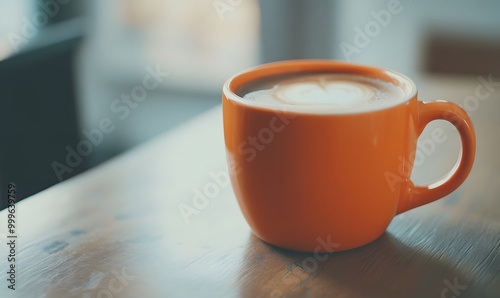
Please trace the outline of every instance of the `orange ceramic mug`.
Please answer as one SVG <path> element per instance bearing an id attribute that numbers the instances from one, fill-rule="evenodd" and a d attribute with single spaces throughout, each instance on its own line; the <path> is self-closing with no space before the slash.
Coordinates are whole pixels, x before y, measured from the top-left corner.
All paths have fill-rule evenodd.
<path id="1" fill-rule="evenodd" d="M 223 110 L 225 143 L 232 184 L 241 209 L 253 232 L 261 239 L 276 246 L 306 252 L 332 251 L 332 246 L 319 245 L 325 243 L 335 243 L 335 251 L 347 250 L 361 246 L 374 240 L 384 232 L 395 215 L 442 198 L 456 189 L 467 177 L 472 167 L 475 154 L 475 133 L 472 123 L 465 111 L 453 103 L 441 101 L 423 102 L 418 100 L 415 84 L 405 76 L 389 70 L 334 61 L 312 60 L 298 60 L 266 64 L 241 73 L 228 80 L 223 89 Z M 405 90 L 405 100 L 397 105 L 370 112 L 343 114 L 315 114 L 287 109 L 275 109 L 261 106 L 236 95 L 238 88 L 256 79 L 277 75 L 299 72 L 326 72 L 356 74 L 379 79 L 398 85 Z M 427 124 L 441 118 L 452 123 L 460 133 L 462 150 L 457 166 L 442 180 L 426 186 L 415 186 L 410 179 L 416 148 L 417 139 Z M 252 147 L 248 145 L 259 138 L 261 142 Z"/>

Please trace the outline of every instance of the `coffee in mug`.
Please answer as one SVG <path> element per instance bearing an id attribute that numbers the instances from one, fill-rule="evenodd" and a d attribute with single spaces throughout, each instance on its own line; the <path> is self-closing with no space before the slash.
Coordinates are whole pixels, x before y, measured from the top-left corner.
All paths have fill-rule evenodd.
<path id="1" fill-rule="evenodd" d="M 405 98 L 404 90 L 393 84 L 377 79 L 359 75 L 335 73 L 302 73 L 300 74 L 274 76 L 257 80 L 243 86 L 235 93 L 244 99 L 271 105 L 302 105 L 310 107 L 315 106 L 320 114 L 328 105 L 340 112 L 370 111 L 401 103 Z"/>
<path id="2" fill-rule="evenodd" d="M 307 252 L 327 252 L 351 249 L 370 243 L 382 234 L 396 215 L 444 197 L 461 185 L 471 170 L 475 154 L 475 131 L 467 113 L 457 105 L 445 101 L 425 102 L 418 100 L 416 85 L 409 78 L 396 72 L 379 68 L 327 60 L 297 60 L 266 64 L 243 72 L 229 79 L 223 87 L 223 112 L 225 145 L 228 164 L 237 171 L 230 171 L 232 185 L 242 213 L 256 236 L 270 244 L 289 249 Z M 461 135 L 462 152 L 456 166 L 443 179 L 424 186 L 414 185 L 410 178 L 415 158 L 417 139 L 427 124 L 438 119 L 447 120 L 455 126 Z"/>

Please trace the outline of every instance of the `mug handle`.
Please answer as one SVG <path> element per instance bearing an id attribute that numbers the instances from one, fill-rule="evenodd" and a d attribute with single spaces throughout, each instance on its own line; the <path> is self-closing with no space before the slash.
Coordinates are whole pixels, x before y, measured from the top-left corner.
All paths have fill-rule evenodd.
<path id="1" fill-rule="evenodd" d="M 446 120 L 455 126 L 460 135 L 462 148 L 459 159 L 453 169 L 440 180 L 425 186 L 416 186 L 410 179 L 408 187 L 405 191 L 399 202 L 396 215 L 409 210 L 429 203 L 439 199 L 449 194 L 459 187 L 464 181 L 471 170 L 474 161 L 476 146 L 476 138 L 473 125 L 467 113 L 460 107 L 454 103 L 443 101 L 423 102 L 418 100 L 418 113 L 417 132 L 419 137 L 427 124 L 434 120 Z"/>

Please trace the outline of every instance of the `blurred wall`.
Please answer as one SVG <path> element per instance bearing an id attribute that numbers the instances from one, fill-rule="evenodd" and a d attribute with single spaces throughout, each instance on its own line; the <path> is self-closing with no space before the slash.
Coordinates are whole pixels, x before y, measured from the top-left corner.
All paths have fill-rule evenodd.
<path id="1" fill-rule="evenodd" d="M 385 0 L 363 1 L 362 5 L 357 1 L 339 0 L 332 19 L 332 25 L 335 29 L 332 40 L 335 57 L 339 59 L 347 59 L 353 62 L 365 63 L 390 68 L 411 75 L 421 72 L 426 59 L 424 50 L 430 34 L 439 32 L 443 36 L 458 36 L 463 37 L 464 41 L 475 39 L 494 41 L 500 40 L 500 1 L 492 0 L 484 0 L 470 1 L 466 0 L 448 1 L 411 1 L 407 0 L 395 1 Z M 340 47 L 344 43 L 355 46 L 355 39 L 358 29 L 364 32 L 368 23 L 374 21 L 381 24 L 374 15 L 383 15 L 382 10 L 389 11 L 388 6 L 398 3 L 396 11 L 402 10 L 398 13 L 390 13 L 390 21 L 381 25 L 379 31 L 372 29 L 373 38 L 369 35 L 367 45 L 363 47 L 357 47 L 360 51 L 346 56 Z M 385 20 L 384 16 L 379 17 Z"/>
<path id="2" fill-rule="evenodd" d="M 258 49 L 259 13 L 257 1 L 245 1 L 236 6 L 220 10 L 213 6 L 211 1 L 198 2 L 167 0 L 149 0 L 97 1 L 88 1 L 91 27 L 86 41 L 82 46 L 78 62 L 79 90 L 79 107 L 82 115 L 81 126 L 86 129 L 92 129 L 104 118 L 111 118 L 116 127 L 112 134 L 108 134 L 92 156 L 96 163 L 153 137 L 220 103 L 220 94 L 223 83 L 234 73 L 258 63 Z M 144 78 L 150 75 L 152 69 L 166 74 L 158 86 L 148 91 L 144 99 L 136 103 L 126 104 L 126 97 L 130 97 L 134 88 L 142 86 Z"/>

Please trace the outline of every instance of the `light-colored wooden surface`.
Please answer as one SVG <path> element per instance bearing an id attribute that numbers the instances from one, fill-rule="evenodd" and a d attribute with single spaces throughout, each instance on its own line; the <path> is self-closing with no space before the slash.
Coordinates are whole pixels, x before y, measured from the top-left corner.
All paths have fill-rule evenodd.
<path id="1" fill-rule="evenodd" d="M 317 257 L 311 254 L 297 253 L 269 246 L 252 235 L 239 210 L 230 185 L 220 182 L 215 189 L 212 175 L 226 171 L 220 106 L 206 113 L 183 126 L 73 179 L 62 183 L 17 204 L 18 231 L 16 291 L 7 290 L 6 210 L 0 212 L 0 231 L 4 236 L 0 250 L 0 297 L 454 297 L 500 297 L 500 86 L 488 99 L 478 101 L 476 109 L 468 109 L 476 127 L 478 141 L 476 162 L 471 174 L 462 187 L 446 198 L 396 217 L 385 234 L 374 242 L 359 249 Z M 453 164 L 458 154 L 458 136 L 450 126 L 439 123 L 425 131 L 423 138 L 428 137 L 433 127 L 442 127 L 449 138 L 435 148 L 415 170 L 414 177 L 419 181 L 430 181 L 445 173 Z M 452 99 L 460 104 L 480 83 L 475 79 L 431 78 L 417 81 L 421 99 Z M 197 191 L 203 192 L 208 184 L 213 188 L 208 202 L 186 220 L 179 207 L 192 206 Z"/>

